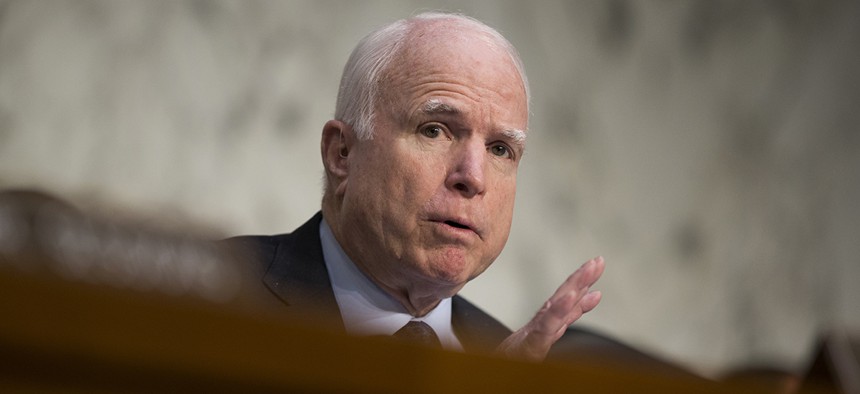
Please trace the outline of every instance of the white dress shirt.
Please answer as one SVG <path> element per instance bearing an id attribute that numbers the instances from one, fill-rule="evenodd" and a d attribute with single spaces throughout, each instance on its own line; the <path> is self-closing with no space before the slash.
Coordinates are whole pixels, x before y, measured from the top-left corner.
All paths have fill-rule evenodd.
<path id="1" fill-rule="evenodd" d="M 431 326 L 436 333 L 445 349 L 462 351 L 462 347 L 455 335 L 451 323 L 451 298 L 445 298 L 429 313 L 421 317 L 414 317 L 395 299 L 380 288 L 361 272 L 345 253 L 335 238 L 327 222 L 323 219 L 320 225 L 320 236 L 324 258 L 333 290 L 347 333 L 360 336 L 377 335 L 391 335 L 401 328 L 411 320 L 422 321 Z"/>

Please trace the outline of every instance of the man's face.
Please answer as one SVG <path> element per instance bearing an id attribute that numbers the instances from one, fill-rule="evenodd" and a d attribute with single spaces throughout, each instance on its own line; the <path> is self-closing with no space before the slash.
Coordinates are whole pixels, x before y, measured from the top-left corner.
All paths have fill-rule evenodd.
<path id="1" fill-rule="evenodd" d="M 373 140 L 356 141 L 349 153 L 349 171 L 346 177 L 341 215 L 346 241 L 345 249 L 362 269 L 389 290 L 401 291 L 418 283 L 429 289 L 442 289 L 448 297 L 487 268 L 501 252 L 509 233 L 514 203 L 517 169 L 524 150 L 524 131 L 527 126 L 527 105 L 523 84 L 509 56 L 500 49 L 490 46 L 484 41 L 448 33 L 431 33 L 445 37 L 427 38 L 424 43 L 395 58 L 383 80 L 383 92 L 377 106 Z"/>

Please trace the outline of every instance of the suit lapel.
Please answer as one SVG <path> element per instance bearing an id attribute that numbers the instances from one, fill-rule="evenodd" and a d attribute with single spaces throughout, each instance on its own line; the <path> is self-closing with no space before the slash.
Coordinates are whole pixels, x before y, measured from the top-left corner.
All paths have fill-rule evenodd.
<path id="1" fill-rule="evenodd" d="M 506 338 L 511 334 L 510 330 L 497 320 L 474 305 L 459 295 L 455 295 L 452 299 L 452 324 L 454 331 L 464 348 L 465 352 L 492 352 Z"/>
<path id="2" fill-rule="evenodd" d="M 314 217 L 290 234 L 281 236 L 275 244 L 274 256 L 262 280 L 269 289 L 298 314 L 304 318 L 323 319 L 329 324 L 335 323 L 339 329 L 343 331 L 343 325 L 325 264 L 319 234 L 319 226 L 323 216 L 318 212 Z"/>

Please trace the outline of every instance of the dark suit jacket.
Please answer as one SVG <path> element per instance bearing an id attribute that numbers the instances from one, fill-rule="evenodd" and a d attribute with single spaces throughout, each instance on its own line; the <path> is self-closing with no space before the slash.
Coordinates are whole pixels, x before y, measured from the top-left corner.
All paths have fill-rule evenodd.
<path id="1" fill-rule="evenodd" d="M 292 233 L 272 236 L 243 236 L 233 238 L 227 241 L 245 251 L 262 274 L 262 281 L 271 293 L 276 296 L 289 308 L 289 312 L 297 316 L 315 319 L 335 316 L 335 319 L 327 319 L 338 330 L 344 330 L 343 324 L 324 261 L 319 231 L 322 214 L 318 213 Z M 463 298 L 457 295 L 452 298 L 452 324 L 454 331 L 466 351 L 490 351 L 512 332 L 504 325 Z"/>

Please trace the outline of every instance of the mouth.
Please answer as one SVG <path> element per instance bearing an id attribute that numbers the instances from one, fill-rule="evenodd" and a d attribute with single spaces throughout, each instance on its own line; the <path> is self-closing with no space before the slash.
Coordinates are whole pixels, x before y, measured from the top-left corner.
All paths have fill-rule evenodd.
<path id="1" fill-rule="evenodd" d="M 463 217 L 446 216 L 431 218 L 430 221 L 442 225 L 451 231 L 465 235 L 469 233 L 482 238 L 482 233 L 479 228 L 474 223 Z"/>
<path id="2" fill-rule="evenodd" d="M 443 223 L 453 227 L 468 230 L 472 230 L 472 228 L 468 225 L 451 220 L 444 220 Z"/>

